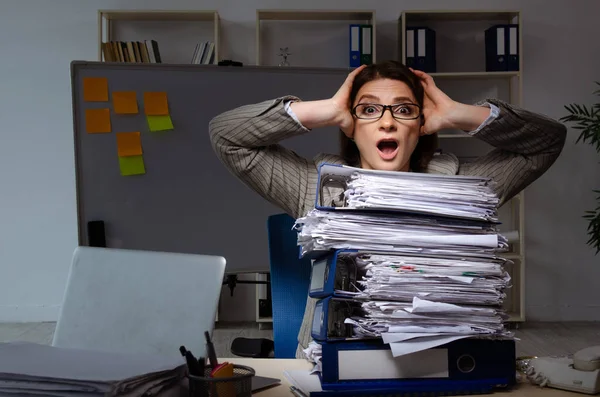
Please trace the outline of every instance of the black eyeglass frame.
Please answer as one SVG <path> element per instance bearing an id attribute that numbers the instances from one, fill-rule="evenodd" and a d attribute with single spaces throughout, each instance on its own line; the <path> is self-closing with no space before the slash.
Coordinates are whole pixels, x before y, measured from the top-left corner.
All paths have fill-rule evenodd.
<path id="1" fill-rule="evenodd" d="M 391 112 L 392 117 L 398 120 L 414 120 L 422 117 L 422 108 L 418 104 L 412 103 L 402 103 L 390 105 L 386 105 L 374 103 L 360 103 L 353 107 L 351 114 L 357 118 L 363 120 L 378 120 L 382 118 L 387 108 Z M 377 106 L 383 107 L 381 114 L 378 118 L 369 118 L 359 117 L 356 113 L 357 107 L 366 105 Z M 409 105 L 417 107 L 419 109 L 419 113 L 417 116 L 409 118 L 399 118 L 394 115 L 393 108 L 403 105 Z"/>

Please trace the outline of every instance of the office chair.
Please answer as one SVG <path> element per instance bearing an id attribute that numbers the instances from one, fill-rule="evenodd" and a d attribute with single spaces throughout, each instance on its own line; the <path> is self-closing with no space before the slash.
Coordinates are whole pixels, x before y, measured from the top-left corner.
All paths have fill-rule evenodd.
<path id="1" fill-rule="evenodd" d="M 299 248 L 297 244 L 297 233 L 292 229 L 295 220 L 287 214 L 277 214 L 269 217 L 267 223 L 267 227 L 269 247 L 270 272 L 273 320 L 273 341 L 263 338 L 236 338 L 231 345 L 232 354 L 243 357 L 264 358 L 273 356 L 277 358 L 295 358 L 298 343 L 297 338 L 304 314 L 310 280 L 311 266 L 310 258 L 299 259 Z"/>

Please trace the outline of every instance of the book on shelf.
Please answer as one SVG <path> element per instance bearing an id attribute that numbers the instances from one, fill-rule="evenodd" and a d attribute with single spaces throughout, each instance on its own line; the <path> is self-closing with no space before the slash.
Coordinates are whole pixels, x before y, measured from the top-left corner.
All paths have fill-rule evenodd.
<path id="1" fill-rule="evenodd" d="M 213 64 L 215 59 L 215 43 L 207 41 L 206 42 L 198 43 L 195 48 L 191 61 L 192 64 Z"/>
<path id="2" fill-rule="evenodd" d="M 158 43 L 154 40 L 146 40 L 142 41 L 118 41 L 102 42 L 102 50 L 105 62 L 124 62 L 147 63 L 162 63 Z"/>

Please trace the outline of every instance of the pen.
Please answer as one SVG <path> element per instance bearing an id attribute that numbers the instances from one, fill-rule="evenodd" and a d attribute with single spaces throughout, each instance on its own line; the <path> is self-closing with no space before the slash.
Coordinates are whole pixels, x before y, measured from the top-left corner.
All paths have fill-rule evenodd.
<path id="1" fill-rule="evenodd" d="M 200 372 L 199 364 L 195 357 L 194 357 L 192 353 L 183 346 L 180 346 L 179 350 L 183 357 L 185 357 L 187 363 L 189 374 L 197 376 L 201 376 L 204 374 Z"/>
<path id="2" fill-rule="evenodd" d="M 306 395 L 299 389 L 294 386 L 290 386 L 290 391 L 295 395 L 293 396 L 300 397 L 306 397 Z"/>
<path id="3" fill-rule="evenodd" d="M 213 370 L 218 367 L 218 363 L 214 346 L 210 338 L 210 335 L 208 331 L 205 331 L 205 335 L 206 341 L 207 352 L 210 364 Z"/>

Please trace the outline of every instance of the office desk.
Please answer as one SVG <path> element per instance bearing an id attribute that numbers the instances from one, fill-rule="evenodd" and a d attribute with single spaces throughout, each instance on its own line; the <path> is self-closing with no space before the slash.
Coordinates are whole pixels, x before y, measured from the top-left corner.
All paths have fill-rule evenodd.
<path id="1" fill-rule="evenodd" d="M 262 359 L 240 358 L 237 357 L 233 358 L 223 358 L 219 361 L 227 361 L 241 365 L 249 366 L 255 370 L 256 375 L 277 378 L 281 379 L 281 384 L 255 393 L 256 397 L 268 397 L 293 396 L 289 389 L 290 385 L 282 372 L 286 370 L 299 370 L 304 369 L 308 370 L 312 368 L 312 364 L 305 360 L 299 359 Z M 511 391 L 497 392 L 492 394 L 507 397 L 580 397 L 586 395 L 577 393 L 548 388 L 541 388 L 527 382 L 523 382 Z"/>

